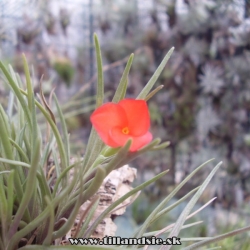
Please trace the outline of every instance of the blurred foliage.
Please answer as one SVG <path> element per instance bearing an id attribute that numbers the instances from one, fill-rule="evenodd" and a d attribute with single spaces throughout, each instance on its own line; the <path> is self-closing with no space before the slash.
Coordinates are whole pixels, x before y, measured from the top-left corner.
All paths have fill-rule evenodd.
<path id="1" fill-rule="evenodd" d="M 56 59 L 55 59 L 53 64 L 53 68 L 55 69 L 57 73 L 60 77 L 66 84 L 69 87 L 72 81 L 74 74 L 74 68 L 71 63 L 69 59 L 65 57 L 61 57 Z"/>
<path id="2" fill-rule="evenodd" d="M 28 59 L 32 64 L 36 74 L 35 74 L 38 79 L 42 77 L 47 80 L 53 77 L 57 85 L 64 84 L 68 87 L 72 82 L 75 75 L 77 76 L 76 81 L 80 80 L 78 75 L 82 75 L 83 68 L 79 69 L 75 72 L 76 63 L 73 60 L 72 55 L 68 55 L 67 31 L 71 23 L 71 13 L 65 8 L 59 7 L 58 12 L 51 1 L 39 1 L 26 4 L 30 6 L 31 14 L 24 10 L 20 10 L 21 16 L 17 18 L 18 21 L 15 20 L 18 24 L 14 26 L 15 30 L 10 31 L 16 34 L 16 41 L 12 41 L 15 46 L 15 52 L 16 52 L 12 58 L 11 62 L 18 73 L 23 73 L 21 58 L 20 54 L 24 53 Z M 56 43 L 52 41 L 59 41 L 60 46 Z M 3 23 L 3 30 L 6 29 Z M 4 6 L 7 12 L 9 10 Z M 64 44 L 66 40 L 66 47 Z"/>
<path id="3" fill-rule="evenodd" d="M 235 236 L 230 238 L 225 239 L 222 241 L 220 243 L 221 250 L 225 250 L 232 249 L 232 246 L 234 247 L 233 249 L 237 249 L 248 250 L 250 249 L 249 240 L 249 232 L 248 234 L 244 234 Z M 226 233 L 226 230 L 229 230 L 236 227 L 241 226 L 244 224 L 242 221 L 240 221 L 236 224 L 238 225 L 228 225 L 225 230 L 225 227 L 220 227 L 222 226 L 218 225 L 218 230 L 221 232 Z M 216 244 L 212 244 L 208 246 L 211 247 L 216 247 Z"/>
<path id="4" fill-rule="evenodd" d="M 188 220 L 188 223 L 197 223 L 196 225 L 190 228 L 186 231 L 184 230 L 180 232 L 181 239 L 185 239 L 190 235 L 196 235 L 196 237 L 209 237 L 216 232 L 223 234 L 230 230 L 241 227 L 246 224 L 243 218 L 233 213 L 233 217 L 238 217 L 233 219 L 233 221 L 229 220 L 225 221 L 222 217 L 227 217 L 231 216 L 230 212 L 220 209 L 206 208 L 206 209 L 192 218 Z M 142 224 L 156 207 L 158 202 L 153 202 L 148 200 L 148 193 L 149 185 L 142 193 L 132 204 L 132 217 L 138 225 Z M 221 249 L 227 250 L 228 249 L 242 249 L 249 250 L 249 232 L 244 234 L 235 236 L 221 241 L 219 245 L 220 245 Z M 183 210 L 185 206 L 186 202 L 185 202 L 174 208 L 171 212 L 164 215 L 150 226 L 150 230 L 156 231 L 160 228 L 166 227 L 166 222 L 168 225 L 175 222 L 175 220 Z M 193 241 L 189 242 L 183 241 L 180 248 L 174 246 L 174 249 L 182 249 L 187 246 L 191 244 L 197 242 L 193 237 Z M 174 199 L 168 203 L 172 204 L 177 201 Z M 210 244 L 209 247 L 216 247 L 216 244 Z M 202 221 L 204 223 L 198 223 Z"/>

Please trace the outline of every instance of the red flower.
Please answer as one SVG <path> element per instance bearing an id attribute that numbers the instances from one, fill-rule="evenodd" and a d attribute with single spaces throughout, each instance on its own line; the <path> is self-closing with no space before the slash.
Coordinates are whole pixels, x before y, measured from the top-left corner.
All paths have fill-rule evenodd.
<path id="1" fill-rule="evenodd" d="M 152 140 L 152 134 L 148 131 L 150 126 L 150 120 L 149 113 L 146 101 L 143 100 L 125 99 L 116 104 L 114 103 L 107 103 L 96 109 L 93 113 L 90 118 L 92 124 L 101 138 L 104 142 L 106 144 L 111 147 L 120 147 L 125 145 L 129 138 L 132 138 L 132 144 L 129 151 L 136 151 L 147 144 Z"/>

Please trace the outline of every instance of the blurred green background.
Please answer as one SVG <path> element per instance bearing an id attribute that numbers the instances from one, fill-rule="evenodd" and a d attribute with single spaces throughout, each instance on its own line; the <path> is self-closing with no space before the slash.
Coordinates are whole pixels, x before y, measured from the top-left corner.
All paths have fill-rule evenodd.
<path id="1" fill-rule="evenodd" d="M 89 115 L 92 111 L 95 91 L 95 57 L 93 45 L 93 32 L 98 33 L 101 44 L 104 66 L 106 101 L 110 101 L 110 93 L 114 93 L 130 53 L 136 53 L 130 75 L 127 97 L 135 98 L 152 75 L 168 50 L 174 45 L 175 50 L 159 79 L 156 86 L 164 85 L 163 89 L 148 102 L 151 116 L 151 129 L 154 136 L 171 142 L 170 147 L 159 152 L 154 152 L 134 161 L 130 165 L 138 169 L 138 183 L 166 169 L 170 169 L 170 173 L 155 185 L 148 188 L 129 209 L 126 215 L 130 220 L 116 220 L 122 229 L 118 233 L 127 235 L 126 228 L 133 229 L 145 219 L 154 206 L 196 167 L 210 158 L 223 161 L 223 166 L 201 198 L 201 205 L 213 197 L 218 197 L 202 216 L 205 223 L 192 233 L 201 236 L 214 235 L 227 229 L 242 226 L 250 223 L 250 32 L 250 1 L 246 0 L 129 0 L 9 0 L 0 0 L 0 59 L 13 65 L 15 70 L 23 75 L 21 55 L 24 52 L 33 70 L 34 89 L 39 93 L 39 81 L 43 75 L 43 90 L 48 98 L 54 86 L 59 99 L 64 106 L 72 142 L 72 152 L 83 155 L 90 129 Z M 250 234 L 224 241 L 223 249 L 250 249 Z M 176 199 L 181 197 L 203 180 L 211 170 L 212 165 L 208 165 L 203 172 L 181 191 Z M 7 108 L 9 91 L 0 78 L 0 101 Z M 176 213 L 157 224 L 155 230 L 167 225 L 177 217 L 180 212 L 181 206 Z"/>

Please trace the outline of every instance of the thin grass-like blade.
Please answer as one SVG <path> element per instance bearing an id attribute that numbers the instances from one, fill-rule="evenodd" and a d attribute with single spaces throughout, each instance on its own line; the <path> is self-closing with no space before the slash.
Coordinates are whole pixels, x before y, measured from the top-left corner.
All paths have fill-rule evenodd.
<path id="1" fill-rule="evenodd" d="M 135 54 L 131 54 L 129 58 L 126 66 L 122 76 L 119 84 L 116 91 L 114 96 L 112 102 L 116 103 L 123 99 L 125 97 L 127 88 L 128 80 L 128 75 L 133 61 L 134 55 Z"/>
<path id="2" fill-rule="evenodd" d="M 96 34 L 94 34 L 94 40 L 96 52 L 97 70 L 98 77 L 97 80 L 97 87 L 96 104 L 96 108 L 97 108 L 103 104 L 104 92 L 103 74 L 102 63 L 101 51 L 99 42 L 98 38 Z"/>
<path id="3" fill-rule="evenodd" d="M 79 222 L 79 223 L 82 222 L 85 217 L 87 218 L 85 219 L 81 229 L 80 229 L 78 233 L 76 229 L 77 235 L 76 233 L 75 237 L 82 237 L 82 236 L 86 230 L 98 206 L 100 199 L 100 198 L 101 197 L 97 196 L 92 199 L 91 202 L 88 207 L 84 212 Z"/>
<path id="4" fill-rule="evenodd" d="M 65 153 L 66 162 L 66 166 L 68 166 L 69 165 L 70 153 L 69 136 L 67 130 L 66 122 L 61 109 L 57 98 L 54 93 L 53 95 L 54 99 L 56 104 L 57 110 L 62 128 L 63 139 L 66 155 Z"/>
<path id="5" fill-rule="evenodd" d="M 136 233 L 134 237 L 142 237 L 146 230 L 155 218 L 157 215 L 163 208 L 174 196 L 184 185 L 188 181 L 194 176 L 196 172 L 197 172 L 202 168 L 208 163 L 212 161 L 213 159 L 210 160 L 204 163 L 197 168 L 184 179 L 169 195 L 156 207 L 148 217 L 140 228 L 138 232 Z"/>
<path id="6" fill-rule="evenodd" d="M 168 52 L 155 72 L 149 81 L 138 96 L 137 99 L 145 99 L 153 87 L 158 78 L 163 70 L 172 53 L 173 53 L 174 47 L 172 47 Z"/>
<path id="7" fill-rule="evenodd" d="M 52 206 L 50 198 L 47 196 L 45 196 L 45 200 L 47 204 L 50 211 L 50 216 L 49 223 L 47 231 L 47 235 L 43 243 L 44 246 L 50 246 L 52 242 L 52 237 L 54 229 L 55 220 L 54 211 L 54 207 Z"/>
<path id="8" fill-rule="evenodd" d="M 205 180 L 200 187 L 196 193 L 188 203 L 176 222 L 174 227 L 170 233 L 168 237 L 170 237 L 177 236 L 187 217 L 198 200 L 207 186 L 210 181 L 216 172 L 219 168 L 221 166 L 222 162 L 218 163 Z M 161 249 L 164 250 L 168 250 L 172 247 L 170 246 L 162 246 Z"/>
<path id="9" fill-rule="evenodd" d="M 21 202 L 16 213 L 13 221 L 10 227 L 8 234 L 8 238 L 11 239 L 14 234 L 15 234 L 24 213 L 35 190 L 35 187 L 37 179 L 36 180 L 37 169 L 39 165 L 40 151 L 40 142 L 41 141 L 37 140 L 36 145 L 34 149 L 34 154 L 32 155 L 31 166 L 28 173 L 27 182 L 23 196 L 21 200 Z"/>
<path id="10" fill-rule="evenodd" d="M 27 104 L 26 103 L 24 99 L 18 86 L 11 76 L 10 74 L 1 61 L 0 62 L 0 68 L 3 72 L 5 76 L 8 81 L 8 83 L 13 90 L 22 107 L 24 112 L 29 125 L 31 126 L 31 119 Z"/>
<path id="11" fill-rule="evenodd" d="M 188 250 L 201 249 L 201 247 L 209 245 L 209 244 L 217 242 L 227 238 L 232 237 L 239 234 L 249 231 L 250 231 L 250 226 L 249 226 L 229 232 L 218 236 L 212 237 L 209 239 L 201 241 L 202 242 L 195 243 L 187 247 L 183 248 L 183 250 Z"/>

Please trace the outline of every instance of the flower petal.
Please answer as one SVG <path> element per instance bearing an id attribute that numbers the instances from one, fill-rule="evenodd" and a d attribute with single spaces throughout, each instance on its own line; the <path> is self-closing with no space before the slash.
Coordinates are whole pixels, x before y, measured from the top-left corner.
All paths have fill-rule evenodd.
<path id="1" fill-rule="evenodd" d="M 151 133 L 149 132 L 147 132 L 147 133 L 143 135 L 138 137 L 134 137 L 132 138 L 133 140 L 132 144 L 130 148 L 130 151 L 133 152 L 138 150 L 146 145 L 150 142 L 151 142 L 153 137 Z"/>
<path id="2" fill-rule="evenodd" d="M 125 134 L 122 133 L 121 128 L 117 127 L 111 130 L 110 137 L 120 146 L 124 146 L 126 142 L 127 142 L 129 138 L 132 138 L 132 144 L 129 151 L 133 152 L 138 150 L 147 144 L 151 141 L 153 137 L 151 133 L 149 132 L 148 132 L 141 136 L 135 137 Z"/>
<path id="3" fill-rule="evenodd" d="M 112 140 L 120 146 L 124 146 L 128 140 L 130 137 L 131 139 L 131 135 L 122 133 L 122 128 L 120 127 L 115 127 L 110 130 L 110 136 Z"/>
<path id="4" fill-rule="evenodd" d="M 105 143 L 109 146 L 113 148 L 116 148 L 121 146 L 121 144 L 116 142 L 116 140 L 115 142 L 110 134 L 109 134 L 106 142 Z"/>
<path id="5" fill-rule="evenodd" d="M 149 130 L 150 124 L 150 118 L 148 109 L 146 101 L 142 100 L 126 99 L 119 101 L 118 105 L 122 107 L 126 113 L 128 121 L 128 127 L 131 135 L 135 136 L 139 136 L 143 135 Z"/>
<path id="6" fill-rule="evenodd" d="M 107 145 L 112 144 L 112 139 L 109 138 L 110 130 L 114 127 L 123 127 L 128 126 L 128 122 L 126 114 L 123 108 L 120 106 L 116 104 L 112 103 L 106 103 L 100 107 L 95 110 L 92 114 L 90 118 L 92 124 L 101 138 Z"/>

